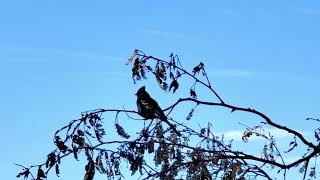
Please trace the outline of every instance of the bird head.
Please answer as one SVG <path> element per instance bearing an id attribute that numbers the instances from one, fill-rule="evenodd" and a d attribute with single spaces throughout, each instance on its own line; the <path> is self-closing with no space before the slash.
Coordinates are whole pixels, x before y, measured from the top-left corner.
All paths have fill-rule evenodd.
<path id="1" fill-rule="evenodd" d="M 142 86 L 137 92 L 135 95 L 139 96 L 147 91 L 145 91 L 145 86 Z"/>

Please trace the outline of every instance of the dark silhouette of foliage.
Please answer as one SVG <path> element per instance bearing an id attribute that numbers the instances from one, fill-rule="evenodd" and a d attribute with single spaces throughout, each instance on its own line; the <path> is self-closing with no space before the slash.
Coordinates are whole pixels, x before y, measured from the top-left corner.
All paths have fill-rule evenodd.
<path id="1" fill-rule="evenodd" d="M 27 166 L 18 165 L 23 169 L 17 176 L 19 178 L 39 180 L 48 178 L 49 171 L 54 168 L 58 177 L 60 173 L 61 159 L 70 156 L 77 160 L 79 156 L 85 156 L 87 160 L 84 173 L 84 180 L 92 180 L 97 172 L 105 174 L 108 179 L 121 179 L 122 175 L 120 163 L 128 163 L 132 174 L 140 173 L 142 179 L 199 179 L 208 180 L 212 179 L 235 180 L 253 179 L 262 178 L 270 180 L 274 178 L 268 171 L 273 170 L 283 174 L 283 179 L 287 178 L 287 170 L 297 166 L 303 178 L 316 179 L 316 159 L 320 154 L 320 127 L 314 131 L 315 140 L 311 141 L 307 140 L 301 133 L 284 125 L 278 124 L 266 115 L 254 109 L 235 106 L 225 102 L 214 89 L 205 70 L 205 64 L 201 62 L 193 68 L 191 72 L 183 68 L 178 56 L 171 53 L 167 61 L 146 55 L 141 51 L 136 49 L 126 64 L 132 66 L 132 78 L 134 82 L 146 79 L 148 75 L 154 76 L 159 86 L 162 90 L 174 93 L 179 90 L 179 84 L 183 84 L 182 77 L 187 77 L 194 81 L 189 90 L 190 97 L 181 98 L 165 109 L 161 109 L 152 98 L 152 108 L 145 112 L 135 110 L 115 109 L 100 109 L 84 112 L 79 119 L 73 120 L 55 132 L 54 139 L 55 149 L 49 152 L 46 161 L 37 165 Z M 254 127 L 247 126 L 242 135 L 243 144 L 247 143 L 252 136 L 258 136 L 266 141 L 260 156 L 233 149 L 232 142 L 225 142 L 224 138 L 213 134 L 211 121 L 206 127 L 198 128 L 189 127 L 183 123 L 168 117 L 182 103 L 188 103 L 196 105 L 187 114 L 186 120 L 192 120 L 194 114 L 199 106 L 213 106 L 229 109 L 231 113 L 239 111 L 251 114 L 261 118 L 262 122 Z M 140 117 L 153 120 L 135 135 L 129 135 L 118 121 L 118 114 L 126 114 L 129 118 Z M 292 135 L 293 139 L 288 145 L 287 151 L 281 152 L 277 147 L 275 136 L 262 130 L 267 126 L 278 129 Z M 106 141 L 102 117 L 104 113 L 115 113 L 115 132 L 124 140 L 112 140 Z M 285 163 L 284 158 L 285 154 L 297 148 L 302 145 L 307 150 L 299 158 L 290 163 Z M 212 101 L 203 101 L 198 97 L 197 86 L 203 86 L 217 98 Z M 307 120 L 320 121 L 314 118 L 307 118 Z M 173 124 L 167 127 L 168 123 Z"/>

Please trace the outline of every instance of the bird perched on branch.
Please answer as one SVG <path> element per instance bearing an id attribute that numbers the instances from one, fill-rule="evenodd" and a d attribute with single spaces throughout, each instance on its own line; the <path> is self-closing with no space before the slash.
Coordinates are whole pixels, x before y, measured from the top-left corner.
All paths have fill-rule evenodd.
<path id="1" fill-rule="evenodd" d="M 181 134 L 180 132 L 176 130 L 175 126 L 169 122 L 167 117 L 159 106 L 157 102 L 152 98 L 150 96 L 146 91 L 145 89 L 145 85 L 138 90 L 136 94 L 137 96 L 137 103 L 138 113 L 143 117 L 147 119 L 155 119 L 155 118 L 168 124 L 173 131 L 179 136 L 181 136 Z"/>

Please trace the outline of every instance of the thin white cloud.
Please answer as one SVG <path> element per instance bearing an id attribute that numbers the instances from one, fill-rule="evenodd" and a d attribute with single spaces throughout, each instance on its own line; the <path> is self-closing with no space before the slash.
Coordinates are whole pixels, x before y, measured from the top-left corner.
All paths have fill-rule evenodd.
<path id="1" fill-rule="evenodd" d="M 126 62 L 126 58 L 119 57 L 92 53 L 68 51 L 64 50 L 55 48 L 40 48 L 16 47 L 14 48 L 0 48 L 1 55 L 0 56 L 1 61 L 13 62 L 30 63 L 40 63 L 61 62 L 61 57 L 66 62 L 74 61 L 81 62 L 86 61 L 90 62 L 97 61 L 104 61 L 108 62 L 112 61 L 117 62 Z"/>
<path id="2" fill-rule="evenodd" d="M 267 135 L 268 135 L 269 132 L 276 140 L 287 138 L 292 138 L 293 136 L 293 135 L 288 133 L 285 131 L 279 129 L 271 128 L 267 128 L 265 129 L 264 130 L 264 134 Z M 224 138 L 227 140 L 242 141 L 242 138 L 244 130 L 235 130 L 231 131 L 228 131 L 214 134 L 217 135 L 224 135 Z M 249 139 L 249 141 L 258 141 L 265 140 L 261 137 L 258 137 L 254 135 L 252 135 Z M 308 132 L 301 132 L 304 136 L 308 136 L 312 133 Z"/>
<path id="3" fill-rule="evenodd" d="M 241 136 L 242 138 L 243 133 L 242 131 L 238 131 L 234 130 L 235 131 L 228 131 L 224 133 L 218 133 L 215 135 L 224 135 L 224 138 L 228 140 L 242 141 L 241 140 Z"/>

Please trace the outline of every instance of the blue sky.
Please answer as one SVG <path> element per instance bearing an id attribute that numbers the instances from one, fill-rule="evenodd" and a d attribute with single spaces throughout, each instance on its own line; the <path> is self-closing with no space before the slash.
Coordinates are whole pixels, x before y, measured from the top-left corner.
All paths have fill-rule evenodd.
<path id="1" fill-rule="evenodd" d="M 178 54 L 184 66 L 191 68 L 200 61 L 204 62 L 208 73 L 215 87 L 227 103 L 252 108 L 263 111 L 277 122 L 285 124 L 307 134 L 318 126 L 312 122 L 307 123 L 303 120 L 308 117 L 320 118 L 319 107 L 320 98 L 319 94 L 320 40 L 320 3 L 316 1 L 263 1 L 200 1 L 163 1 L 159 2 L 143 1 L 35 1 L 0 1 L 0 74 L 1 90 L 0 96 L 1 128 L 0 171 L 3 179 L 13 179 L 19 169 L 12 163 L 31 164 L 43 161 L 53 146 L 51 142 L 54 131 L 74 118 L 78 118 L 81 112 L 92 109 L 113 107 L 135 109 L 135 91 L 145 83 L 149 91 L 164 108 L 174 101 L 179 95 L 172 95 L 161 92 L 152 78 L 148 82 L 144 81 L 134 86 L 130 76 L 130 67 L 123 65 L 136 47 L 148 54 L 166 59 L 171 52 Z M 235 133 L 244 129 L 236 122 L 259 123 L 257 119 L 250 117 L 250 121 L 242 114 L 230 114 L 220 109 L 209 110 L 204 108 L 195 113 L 206 112 L 204 118 L 211 119 L 218 132 Z M 79 163 L 65 165 L 63 172 L 69 171 L 59 179 L 79 179 L 82 175 L 77 168 L 84 169 Z M 227 118 L 235 124 L 226 126 L 223 120 Z M 283 142 L 288 142 L 290 137 L 281 137 Z M 200 97 L 204 99 L 209 99 L 204 92 Z M 131 122 L 122 121 L 130 128 Z M 292 157 L 300 155 L 296 152 Z M 180 95 L 185 93 L 180 89 Z"/>

